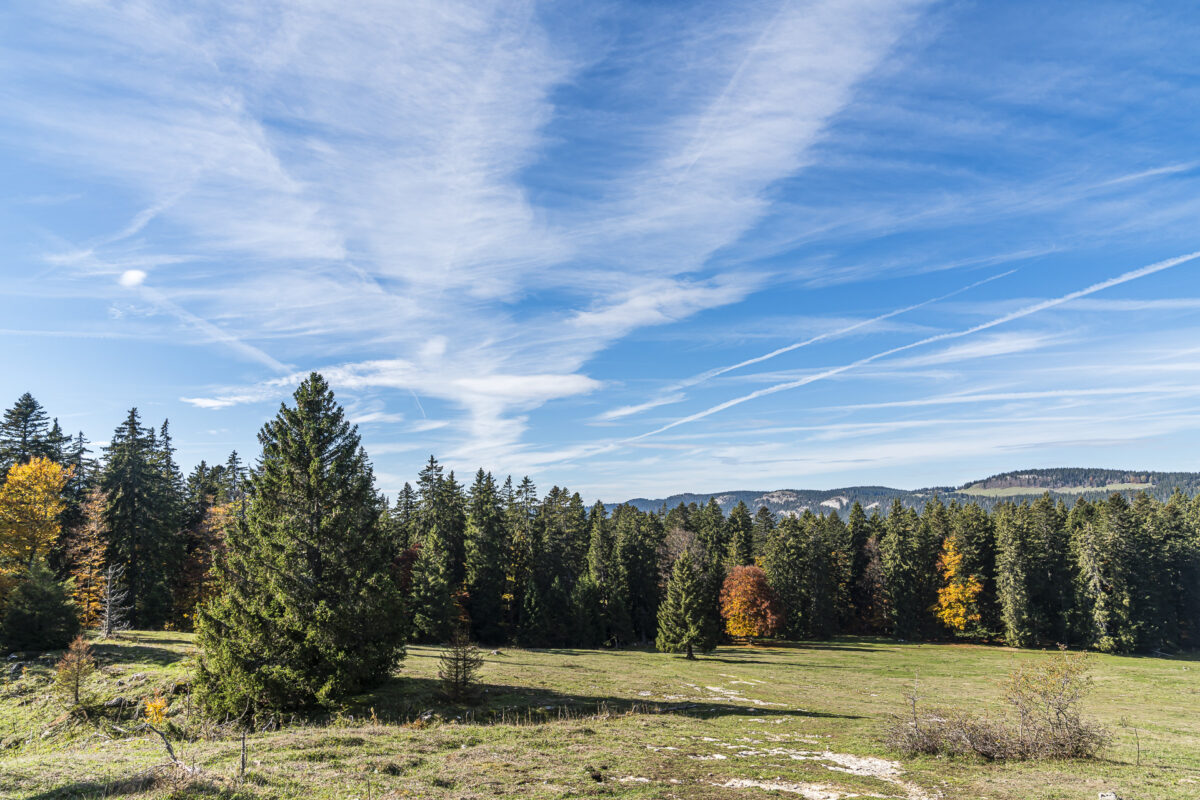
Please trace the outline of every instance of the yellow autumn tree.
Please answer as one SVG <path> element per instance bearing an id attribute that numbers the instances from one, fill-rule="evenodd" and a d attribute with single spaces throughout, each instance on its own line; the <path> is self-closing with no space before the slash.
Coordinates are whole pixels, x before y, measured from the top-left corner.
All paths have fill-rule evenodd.
<path id="1" fill-rule="evenodd" d="M 58 538 L 61 528 L 59 517 L 65 507 L 62 492 L 72 472 L 47 458 L 37 457 L 26 463 L 12 466 L 0 491 L 0 563 L 11 569 L 26 569 L 32 566 L 39 557 L 45 556 Z"/>
<path id="2" fill-rule="evenodd" d="M 192 629 L 197 607 L 212 597 L 215 591 L 215 576 L 212 569 L 214 561 L 224 547 L 225 533 L 233 520 L 234 507 L 232 503 L 210 505 L 194 530 L 189 531 L 189 550 L 185 557 L 175 594 L 176 611 L 181 626 L 186 630 Z"/>
<path id="3" fill-rule="evenodd" d="M 74 587 L 74 598 L 79 610 L 81 622 L 85 628 L 92 628 L 99 622 L 105 589 L 105 558 L 108 542 L 103 517 L 106 499 L 103 493 L 94 489 L 88 496 L 82 508 L 83 522 L 73 531 L 68 551 L 68 555 Z"/>
<path id="4" fill-rule="evenodd" d="M 963 555 L 958 549 L 952 538 L 946 538 L 939 561 L 939 568 L 942 574 L 943 585 L 938 591 L 938 600 L 934 607 L 937 617 L 949 628 L 959 635 L 965 633 L 981 619 L 977 600 L 984 587 L 976 576 L 963 574 Z"/>

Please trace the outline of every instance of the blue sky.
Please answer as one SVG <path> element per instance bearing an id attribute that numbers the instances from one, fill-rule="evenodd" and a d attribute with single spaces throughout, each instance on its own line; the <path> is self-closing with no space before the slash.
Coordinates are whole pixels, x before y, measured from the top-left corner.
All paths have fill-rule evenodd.
<path id="1" fill-rule="evenodd" d="M 410 480 L 431 452 L 465 478 L 478 466 L 611 500 L 684 491 L 954 484 L 1012 468 L 1071 465 L 1200 470 L 1200 62 L 1194 56 L 1200 9 L 1191 3 L 853 1 L 752 3 L 158 2 L 11 2 L 0 8 L 0 241 L 2 266 L 0 399 L 31 391 L 65 426 L 103 442 L 133 404 L 152 422 L 170 417 L 184 465 L 257 451 L 255 433 L 308 370 L 322 370 L 358 422 L 384 491 Z"/>

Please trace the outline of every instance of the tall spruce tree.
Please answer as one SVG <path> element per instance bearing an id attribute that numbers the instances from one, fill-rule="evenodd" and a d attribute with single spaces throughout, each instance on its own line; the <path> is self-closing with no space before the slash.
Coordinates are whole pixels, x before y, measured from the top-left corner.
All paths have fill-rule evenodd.
<path id="1" fill-rule="evenodd" d="M 405 623 L 400 594 L 389 570 L 395 554 L 394 543 L 380 525 L 381 499 L 375 490 L 372 470 L 355 427 L 351 427 L 324 378 L 313 372 L 294 393 L 295 406 L 282 405 L 276 417 L 263 427 L 258 437 L 263 449 L 259 467 L 249 483 L 246 517 L 230 530 L 220 568 L 220 594 L 199 614 L 199 643 L 202 650 L 196 688 L 203 703 L 215 713 L 241 715 L 248 707 L 262 713 L 333 704 L 386 678 L 404 653 Z"/>
<path id="2" fill-rule="evenodd" d="M 1005 640 L 1010 646 L 1027 647 L 1037 643 L 1041 629 L 1035 598 L 1038 551 L 1031 509 L 1026 502 L 1019 505 L 1005 504 L 996 512 L 996 527 L 998 586 L 1001 614 L 1005 632 Z"/>
<path id="3" fill-rule="evenodd" d="M 411 576 L 410 605 L 412 620 L 412 635 L 414 640 L 427 643 L 440 643 L 448 640 L 456 614 L 454 607 L 454 584 L 451 569 L 449 548 L 440 528 L 436 524 L 426 531 L 419 545 Z"/>
<path id="4" fill-rule="evenodd" d="M 775 515 L 765 506 L 760 506 L 754 517 L 753 538 L 753 552 L 757 555 L 763 554 L 771 535 L 777 523 Z"/>
<path id="5" fill-rule="evenodd" d="M 750 565 L 754 563 L 754 522 L 745 503 L 740 500 L 732 511 L 726 523 L 728 530 L 727 534 L 728 542 L 728 562 L 730 567 Z"/>
<path id="6" fill-rule="evenodd" d="M 166 465 L 171 462 L 160 449 L 153 428 L 143 427 L 135 407 L 114 433 L 105 451 L 105 464 L 99 485 L 108 502 L 103 522 L 109 533 L 109 562 L 123 565 L 132 607 L 130 622 L 133 627 L 158 627 L 169 619 L 173 607 L 172 583 L 182 557 L 182 539 L 178 534 L 178 504 L 173 477 Z"/>
<path id="7" fill-rule="evenodd" d="M 906 507 L 896 498 L 884 522 L 884 531 L 879 543 L 887 610 L 893 634 L 901 639 L 912 639 L 920 635 L 929 604 L 925 603 L 923 588 L 926 581 L 931 579 L 922 572 L 921 521 L 915 511 Z"/>
<path id="8" fill-rule="evenodd" d="M 695 659 L 695 651 L 706 653 L 714 649 L 719 639 L 709 615 L 708 604 L 704 594 L 703 576 L 698 572 L 689 552 L 685 550 L 675 561 L 667 587 L 666 596 L 659 609 L 656 644 L 658 651 L 675 653 L 684 652 L 688 659 Z"/>
<path id="9" fill-rule="evenodd" d="M 28 392 L 20 396 L 12 407 L 5 411 L 0 423 L 0 481 L 12 465 L 23 463 L 38 456 L 57 461 L 62 461 L 61 444 L 52 433 L 48 416 L 39 402 Z"/>
<path id="10" fill-rule="evenodd" d="M 465 585 L 469 602 L 469 615 L 473 635 L 479 641 L 491 643 L 502 641 L 505 635 L 503 598 L 505 587 L 504 557 L 507 546 L 507 537 L 496 485 L 491 475 L 479 469 L 469 493 L 465 548 L 466 574 Z"/>

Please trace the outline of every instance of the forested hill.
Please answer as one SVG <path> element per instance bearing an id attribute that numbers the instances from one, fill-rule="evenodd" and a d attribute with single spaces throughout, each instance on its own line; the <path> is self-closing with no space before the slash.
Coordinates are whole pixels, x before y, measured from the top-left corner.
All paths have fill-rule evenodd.
<path id="1" fill-rule="evenodd" d="M 920 509 L 936 495 L 945 501 L 976 502 L 988 509 L 1003 501 L 1034 498 L 1048 491 L 1070 503 L 1079 497 L 1094 499 L 1107 496 L 1116 490 L 1130 496 L 1143 490 L 1160 499 L 1165 499 L 1177 488 L 1190 495 L 1200 493 L 1200 473 L 1139 471 L 1087 468 L 1048 468 L 1008 472 L 969 482 L 957 487 L 936 487 L 908 490 L 877 486 L 857 486 L 826 490 L 782 489 L 771 491 L 727 491 L 710 495 L 687 493 L 660 499 L 637 498 L 626 501 L 640 510 L 648 511 L 696 503 L 703 506 L 713 496 L 726 514 L 741 501 L 753 511 L 764 506 L 777 515 L 790 513 L 844 511 L 857 502 L 869 511 L 875 508 L 885 510 L 897 498 L 906 506 Z"/>

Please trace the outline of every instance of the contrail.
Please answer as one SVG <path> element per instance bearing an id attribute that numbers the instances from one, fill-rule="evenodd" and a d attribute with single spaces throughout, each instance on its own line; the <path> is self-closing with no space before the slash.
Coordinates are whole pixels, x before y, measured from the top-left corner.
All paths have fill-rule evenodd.
<path id="1" fill-rule="evenodd" d="M 895 354 L 932 343 L 968 336 L 1063 304 L 1127 282 L 1159 272 L 1200 257 L 1200 250 L 1139 268 L 1063 296 L 1040 302 L 966 329 L 934 335 L 921 340 L 886 350 L 863 358 L 856 361 L 799 379 L 778 384 L 732 399 L 691 415 L 678 419 L 659 428 L 630 438 L 624 441 L 635 441 L 664 432 L 678 426 L 699 420 L 739 404 L 765 396 L 810 384 L 845 372 Z"/>
<path id="2" fill-rule="evenodd" d="M 243 341 L 234 335 L 223 330 L 214 324 L 190 312 L 176 304 L 161 292 L 150 287 L 140 286 L 140 293 L 149 301 L 210 337 L 211 340 L 222 343 L 249 360 L 255 361 L 278 372 L 288 373 L 293 369 L 263 351 Z"/>
<path id="3" fill-rule="evenodd" d="M 671 385 L 663 391 L 664 396 L 640 404 L 618 408 L 600 415 L 600 419 L 608 420 L 632 415 L 656 407 L 681 401 L 685 397 L 677 392 L 681 389 L 690 388 L 720 375 L 776 357 L 783 354 L 852 332 L 856 330 L 921 308 L 950 298 L 990 282 L 1010 275 L 1018 270 L 1013 269 L 984 279 L 942 295 L 871 318 L 857 322 L 837 330 L 822 333 L 805 340 L 787 345 L 765 354 L 730 365 L 709 370 Z"/>
<path id="4" fill-rule="evenodd" d="M 734 370 L 768 360 L 782 354 L 814 344 L 827 339 L 843 335 L 878 322 L 922 308 L 931 304 L 945 300 L 998 279 L 1012 274 L 1018 270 L 1013 269 L 981 280 L 943 295 L 892 311 L 876 317 L 858 322 L 840 329 L 820 334 L 811 338 L 782 347 L 768 353 L 728 366 L 713 369 L 679 383 L 679 387 L 689 387 Z"/>

